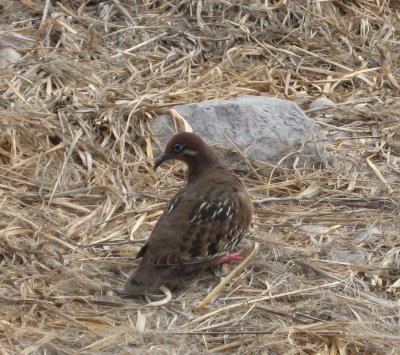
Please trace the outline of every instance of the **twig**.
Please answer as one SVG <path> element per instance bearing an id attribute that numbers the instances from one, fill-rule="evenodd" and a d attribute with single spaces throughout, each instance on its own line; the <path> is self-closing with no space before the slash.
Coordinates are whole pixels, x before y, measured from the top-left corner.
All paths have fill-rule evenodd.
<path id="1" fill-rule="evenodd" d="M 340 281 L 334 282 L 307 288 L 297 290 L 285 293 L 274 295 L 263 296 L 250 300 L 248 300 L 229 305 L 227 307 L 221 308 L 199 317 L 195 319 L 191 322 L 184 325 L 182 327 L 195 323 L 199 322 L 213 315 L 242 306 L 246 304 L 247 305 L 263 301 L 276 299 L 303 293 L 310 291 L 327 288 L 334 287 L 340 284 Z"/>
<path id="2" fill-rule="evenodd" d="M 151 302 L 146 305 L 146 307 L 155 307 L 162 306 L 170 302 L 172 298 L 172 296 L 171 292 L 167 287 L 163 286 L 161 286 L 160 289 L 165 295 L 166 297 L 163 299 L 159 301 L 157 301 Z"/>
<path id="3" fill-rule="evenodd" d="M 194 307 L 193 311 L 199 311 L 221 292 L 225 285 L 228 283 L 246 267 L 251 261 L 254 257 L 258 251 L 259 247 L 259 243 L 257 241 L 253 246 L 246 258 L 234 269 L 233 269 L 231 273 L 226 276 L 198 305 Z"/>
<path id="4" fill-rule="evenodd" d="M 399 310 L 399 305 L 393 302 L 388 301 L 380 299 L 369 294 L 356 289 L 350 286 L 341 278 L 318 267 L 309 264 L 303 261 L 299 260 L 295 262 L 301 265 L 308 267 L 330 279 L 339 281 L 339 286 L 343 288 L 343 290 L 348 291 L 348 290 L 352 291 L 354 295 L 358 295 L 365 299 L 369 301 L 387 308 Z"/>
<path id="5" fill-rule="evenodd" d="M 46 0 L 46 1 L 43 11 L 41 23 L 41 26 L 44 26 L 45 24 L 46 19 L 47 19 L 49 8 L 50 8 L 51 0 Z"/>
<path id="6" fill-rule="evenodd" d="M 98 242 L 87 244 L 77 244 L 70 242 L 70 244 L 79 247 L 94 247 L 109 246 L 113 246 L 129 244 L 135 244 L 146 243 L 148 239 L 149 238 L 143 238 L 141 239 L 135 239 L 117 242 L 106 243 L 104 242 Z"/>
<path id="7" fill-rule="evenodd" d="M 367 164 L 371 167 L 380 180 L 385 184 L 388 190 L 388 194 L 391 195 L 392 195 L 394 191 L 393 190 L 387 181 L 381 173 L 376 166 L 371 160 L 376 154 L 374 154 L 366 158 L 366 160 Z"/>
<path id="8" fill-rule="evenodd" d="M 116 58 L 121 56 L 125 54 L 126 55 L 131 55 L 130 51 L 131 52 L 140 48 L 144 46 L 160 39 L 166 36 L 168 32 L 164 32 L 154 37 L 135 46 L 123 51 L 118 51 L 120 52 L 115 55 L 111 56 L 111 58 Z"/>
<path id="9" fill-rule="evenodd" d="M 253 340 L 254 338 L 255 337 L 250 337 L 246 339 L 240 339 L 239 341 L 235 341 L 230 343 L 219 346 L 210 350 L 210 353 L 214 353 L 223 352 L 227 350 L 234 349 L 232 348 L 240 347 L 242 344 L 247 343 Z"/>

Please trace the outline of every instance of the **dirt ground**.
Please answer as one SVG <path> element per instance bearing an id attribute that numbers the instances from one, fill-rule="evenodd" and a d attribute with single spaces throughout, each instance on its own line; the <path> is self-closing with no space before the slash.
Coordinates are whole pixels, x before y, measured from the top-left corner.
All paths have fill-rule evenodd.
<path id="1" fill-rule="evenodd" d="M 240 354 L 400 354 L 400 100 L 400 2 L 392 0 L 338 1 L 209 1 L 45 0 L 0 1 L 0 296 L 0 354 L 198 354 L 222 352 Z M 270 95 L 295 101 L 327 134 L 329 158 L 325 164 L 284 164 L 248 162 L 248 169 L 235 172 L 247 183 L 256 207 L 251 237 L 243 243 L 260 247 L 252 263 L 240 270 L 237 265 L 191 276 L 158 306 L 143 298 L 123 299 L 115 293 L 136 263 L 135 255 L 149 235 L 169 198 L 184 184 L 184 168 L 181 164 L 163 166 L 156 174 L 152 168 L 154 155 L 149 122 L 173 105 L 246 95 Z M 216 286 L 236 270 L 236 275 L 203 308 L 195 308 Z M 336 109 L 310 109 L 311 102 L 324 96 L 336 103 Z"/>

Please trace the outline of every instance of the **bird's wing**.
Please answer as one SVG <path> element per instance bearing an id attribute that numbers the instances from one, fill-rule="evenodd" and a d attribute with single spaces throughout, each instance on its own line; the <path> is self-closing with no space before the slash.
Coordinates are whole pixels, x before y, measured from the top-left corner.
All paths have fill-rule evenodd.
<path id="1" fill-rule="evenodd" d="M 217 196 L 211 197 L 206 194 L 202 196 L 197 193 L 189 193 L 182 191 L 171 200 L 149 239 L 148 243 L 144 247 L 139 254 L 143 256 L 148 253 L 148 262 L 157 266 L 178 266 L 193 265 L 213 260 L 235 247 L 248 229 L 251 217 L 248 213 L 242 213 L 244 202 L 240 199 L 240 195 L 234 195 L 229 199 L 224 196 Z"/>

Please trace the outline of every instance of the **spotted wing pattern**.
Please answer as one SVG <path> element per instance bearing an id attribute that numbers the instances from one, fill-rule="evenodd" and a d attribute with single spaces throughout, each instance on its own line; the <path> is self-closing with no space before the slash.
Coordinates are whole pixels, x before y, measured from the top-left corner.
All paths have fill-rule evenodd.
<path id="1" fill-rule="evenodd" d="M 242 213 L 245 202 L 241 198 L 241 194 L 234 194 L 229 197 L 225 196 L 210 198 L 207 194 L 200 199 L 196 195 L 196 201 L 181 191 L 171 200 L 151 237 L 154 241 L 158 238 L 163 238 L 165 234 L 175 239 L 176 244 L 164 242 L 165 248 L 149 258 L 150 263 L 157 266 L 184 267 L 189 265 L 194 266 L 204 263 L 210 262 L 236 247 L 247 231 L 251 220 L 251 214 Z M 184 222 L 180 221 L 180 225 L 174 224 L 174 220 L 177 215 L 184 215 Z M 161 230 L 163 235 L 158 236 Z"/>

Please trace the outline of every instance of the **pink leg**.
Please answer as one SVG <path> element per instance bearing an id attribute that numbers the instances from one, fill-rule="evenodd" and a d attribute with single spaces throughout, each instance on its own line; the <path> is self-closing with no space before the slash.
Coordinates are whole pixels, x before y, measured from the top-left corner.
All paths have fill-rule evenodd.
<path id="1" fill-rule="evenodd" d="M 245 258 L 245 254 L 247 251 L 248 250 L 244 247 L 242 247 L 239 251 L 232 253 L 228 253 L 219 259 L 217 263 L 219 265 L 227 263 L 236 262 L 240 262 Z"/>

